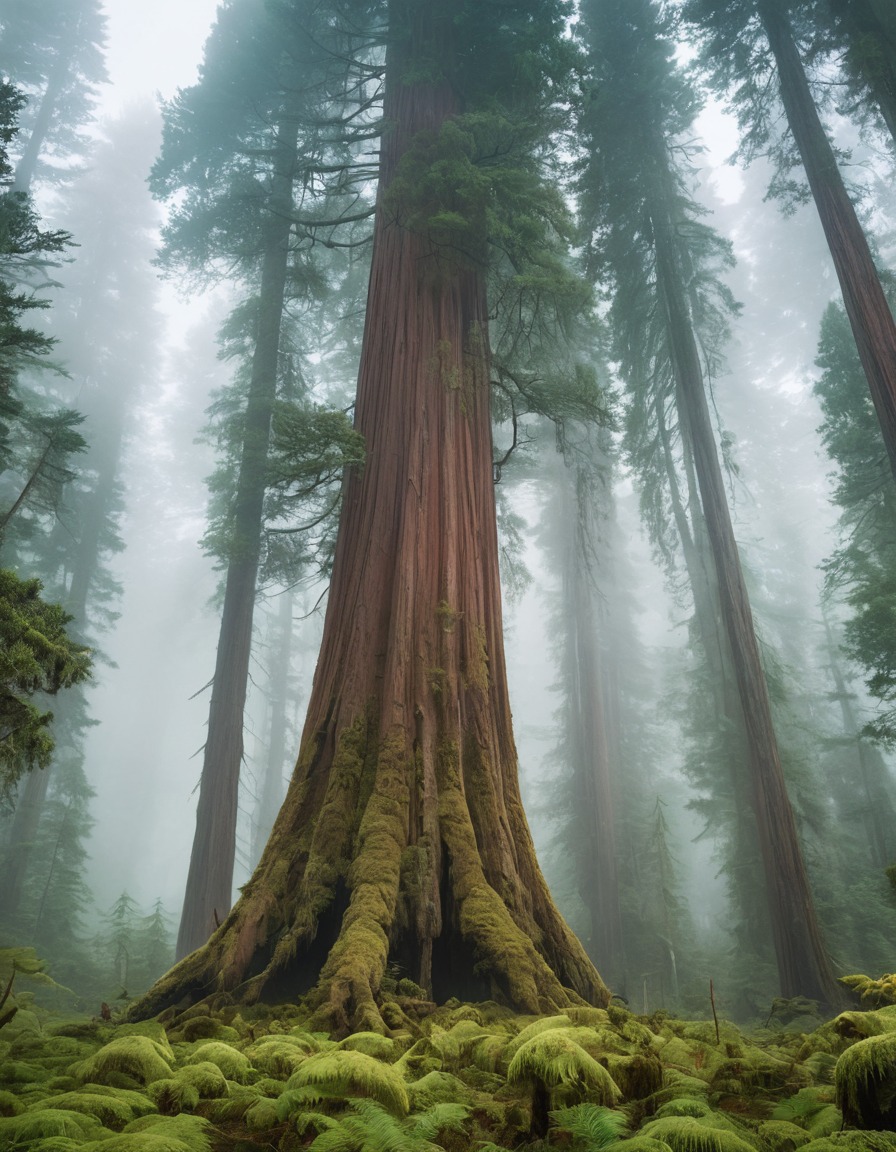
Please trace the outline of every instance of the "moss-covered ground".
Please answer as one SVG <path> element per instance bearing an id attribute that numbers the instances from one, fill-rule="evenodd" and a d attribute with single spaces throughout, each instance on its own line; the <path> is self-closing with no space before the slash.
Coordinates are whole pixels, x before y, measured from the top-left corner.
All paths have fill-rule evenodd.
<path id="1" fill-rule="evenodd" d="M 324 1152 L 396 1152 L 563 1148 L 581 1152 L 610 1147 L 626 1152 L 772 1152 L 896 1151 L 896 1006 L 846 1013 L 807 1032 L 808 1017 L 788 1028 L 743 1031 L 726 1022 L 691 1022 L 664 1015 L 636 1016 L 621 1007 L 573 1009 L 554 1017 L 518 1017 L 492 1003 L 429 1005 L 410 987 L 397 990 L 383 1013 L 395 1023 L 390 1036 L 364 1032 L 337 1039 L 310 1030 L 299 1006 L 225 1007 L 212 1013 L 204 1005 L 142 1024 L 64 1017 L 35 1008 L 25 997 L 0 1034 L 0 1149 L 58 1152 L 172 1152 L 267 1149 Z"/>

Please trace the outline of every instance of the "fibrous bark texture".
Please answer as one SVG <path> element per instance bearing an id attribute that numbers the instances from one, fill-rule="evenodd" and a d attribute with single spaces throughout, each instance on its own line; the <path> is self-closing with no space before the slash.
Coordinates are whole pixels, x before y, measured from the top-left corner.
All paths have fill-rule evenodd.
<path id="1" fill-rule="evenodd" d="M 675 369 L 683 434 L 691 448 L 718 584 L 720 611 L 730 647 L 748 746 L 752 798 L 767 889 L 772 933 L 782 996 L 804 995 L 834 1005 L 840 998 L 817 920 L 794 817 L 781 766 L 768 691 L 731 520 L 707 402 L 699 354 L 689 312 L 670 207 L 674 203 L 664 144 L 657 142 L 658 173 L 667 189 L 665 203 L 655 202 L 651 214 L 656 254 L 657 287 L 666 318 L 671 359 Z"/>
<path id="2" fill-rule="evenodd" d="M 296 129 L 281 126 L 275 157 L 276 166 L 271 208 L 265 228 L 257 332 L 248 394 L 225 589 L 193 844 L 177 943 L 178 959 L 204 944 L 231 907 L 240 772 L 243 754 L 243 722 L 248 679 L 271 423 L 276 393 L 280 333 L 288 265 L 294 171 L 296 160 Z"/>
<path id="3" fill-rule="evenodd" d="M 384 1027 L 377 1000 L 387 963 L 392 962 L 436 999 L 496 997 L 526 1012 L 552 1011 L 572 1003 L 603 1003 L 609 995 L 581 946 L 563 922 L 540 874 L 520 799 L 504 662 L 492 469 L 487 318 L 483 271 L 438 250 L 425 232 L 405 229 L 384 196 L 400 158 L 417 132 L 436 129 L 459 108 L 450 84 L 411 79 L 406 62 L 422 41 L 450 52 L 451 18 L 438 27 L 430 4 L 413 4 L 393 24 L 412 31 L 390 45 L 374 246 L 355 420 L 367 443 L 367 464 L 347 476 L 322 646 L 297 767 L 270 841 L 243 895 L 209 943 L 171 971 L 136 1008 L 143 1015 L 220 991 L 251 1001 L 309 995 L 320 1026 L 336 1030 Z"/>
<path id="4" fill-rule="evenodd" d="M 884 294 L 868 242 L 846 190 L 835 155 L 820 121 L 785 11 L 770 0 L 761 0 L 759 12 L 778 70 L 780 90 L 789 125 L 796 141 L 839 281 L 847 314 L 883 435 L 893 475 L 896 480 L 896 323 Z"/>
<path id="5" fill-rule="evenodd" d="M 625 995 L 625 959 L 617 863 L 613 767 L 608 719 L 608 676 L 606 643 L 601 642 L 600 627 L 607 622 L 598 609 L 599 593 L 596 584 L 596 544 L 600 532 L 594 503 L 597 486 L 590 483 L 584 468 L 569 469 L 564 481 L 575 489 L 568 495 L 564 515 L 569 534 L 563 573 L 564 615 L 567 621 L 568 741 L 573 768 L 576 806 L 579 893 L 591 917 L 590 953 L 605 979 L 618 994 Z"/>

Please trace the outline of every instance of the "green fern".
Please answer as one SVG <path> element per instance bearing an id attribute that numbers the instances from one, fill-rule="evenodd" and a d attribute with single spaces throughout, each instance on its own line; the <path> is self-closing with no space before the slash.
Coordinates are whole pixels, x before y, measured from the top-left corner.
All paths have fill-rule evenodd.
<path id="1" fill-rule="evenodd" d="M 691 1097 L 680 1097 L 667 1102 L 657 1109 L 655 1118 L 660 1119 L 672 1116 L 686 1116 L 699 1118 L 705 1116 L 711 1112 L 709 1105 L 702 1099 Z"/>
<path id="2" fill-rule="evenodd" d="M 643 1135 L 652 1137 L 666 1143 L 675 1152 L 755 1152 L 753 1146 L 732 1131 L 710 1127 L 696 1118 L 688 1117 L 665 1117 L 651 1122 L 643 1127 Z"/>
<path id="3" fill-rule="evenodd" d="M 159 1042 L 143 1035 L 128 1035 L 118 1037 L 103 1047 L 91 1057 L 72 1066 L 71 1073 L 81 1082 L 92 1082 L 100 1084 L 113 1083 L 115 1074 L 121 1074 L 146 1086 L 155 1080 L 172 1076 L 173 1053 Z"/>
<path id="4" fill-rule="evenodd" d="M 168 1117 L 153 1114 L 134 1121 L 119 1135 L 82 1146 L 82 1152 L 211 1152 L 211 1142 L 208 1122 L 203 1118 L 183 1115 Z"/>
<path id="5" fill-rule="evenodd" d="M 437 1071 L 429 1073 L 409 1085 L 407 1089 L 411 1110 L 418 1111 L 439 1103 L 472 1104 L 474 1095 L 464 1082 L 450 1073 Z"/>
<path id="6" fill-rule="evenodd" d="M 504 1052 L 504 1061 L 509 1064 L 521 1046 L 530 1040 L 544 1032 L 562 1028 L 567 1029 L 573 1026 L 571 1018 L 565 1014 L 538 1018 L 526 1026 L 511 1040 L 507 1043 Z"/>
<path id="7" fill-rule="evenodd" d="M 246 1050 L 246 1055 L 255 1068 L 274 1077 L 287 1079 L 307 1057 L 319 1051 L 319 1045 L 306 1035 L 269 1035 L 261 1038 Z"/>
<path id="8" fill-rule="evenodd" d="M 794 1152 L 807 1144 L 812 1139 L 808 1132 L 786 1120 L 770 1120 L 759 1126 L 758 1135 L 771 1152 Z"/>
<path id="9" fill-rule="evenodd" d="M 317 1054 L 304 1061 L 291 1077 L 288 1083 L 289 1091 L 279 1098 L 282 1105 L 290 1096 L 292 1090 L 308 1088 L 321 1090 L 325 1095 L 354 1096 L 368 1097 L 378 1102 L 395 1115 L 404 1116 L 409 1112 L 408 1094 L 403 1080 L 393 1066 L 381 1062 L 360 1052 L 337 1050 Z"/>
<path id="10" fill-rule="evenodd" d="M 250 1060 L 245 1054 L 232 1046 L 220 1041 L 207 1041 L 199 1043 L 184 1063 L 190 1065 L 208 1062 L 216 1066 L 227 1079 L 243 1083 L 250 1079 L 252 1069 Z"/>
<path id="11" fill-rule="evenodd" d="M 17 1115 L 24 1110 L 24 1106 L 15 1094 L 4 1090 L 0 1090 L 0 1117 L 5 1117 Z"/>
<path id="12" fill-rule="evenodd" d="M 44 1100 L 42 1107 L 74 1111 L 94 1117 L 105 1127 L 117 1132 L 136 1117 L 155 1110 L 145 1097 L 141 1098 L 146 1107 L 136 1111 L 132 1104 L 119 1096 L 107 1095 L 101 1087 L 100 1091 L 90 1092 L 70 1092 Z M 140 1095 L 133 1092 L 134 1097 Z"/>
<path id="13" fill-rule="evenodd" d="M 162 1115 L 173 1115 L 183 1112 L 192 1112 L 200 1100 L 200 1095 L 195 1086 L 177 1078 L 171 1077 L 154 1081 L 147 1089 L 149 1095 Z"/>
<path id="14" fill-rule="evenodd" d="M 663 1141 L 649 1136 L 638 1134 L 613 1146 L 615 1152 L 616 1148 L 621 1152 L 672 1152 L 670 1145 Z"/>
<path id="15" fill-rule="evenodd" d="M 459 1103 L 441 1102 L 433 1105 L 420 1114 L 410 1118 L 407 1123 L 415 1141 L 434 1141 L 443 1132 L 465 1132 L 471 1109 Z"/>
<path id="16" fill-rule="evenodd" d="M 865 1131 L 842 1131 L 814 1140 L 802 1146 L 799 1152 L 896 1152 L 896 1135 L 887 1132 Z"/>
<path id="17" fill-rule="evenodd" d="M 339 1043 L 339 1048 L 343 1050 L 357 1051 L 379 1060 L 390 1062 L 396 1056 L 396 1042 L 392 1039 L 374 1032 L 360 1032 L 348 1036 Z"/>
<path id="18" fill-rule="evenodd" d="M 7 1149 L 31 1148 L 38 1139 L 49 1137 L 67 1137 L 83 1141 L 97 1138 L 102 1130 L 102 1126 L 96 1117 L 72 1110 L 38 1107 L 19 1115 L 0 1119 L 0 1147 Z"/>
<path id="19" fill-rule="evenodd" d="M 593 1152 L 619 1140 L 628 1127 L 628 1119 L 622 1112 L 614 1111 L 591 1103 L 585 1103 L 552 1111 L 550 1116 L 556 1128 L 571 1135 L 573 1148 L 585 1152 Z"/>
<path id="20" fill-rule="evenodd" d="M 275 1127 L 279 1122 L 278 1117 L 277 1100 L 263 1097 L 257 1099 L 244 1113 L 243 1118 L 247 1128 L 254 1130 L 263 1130 Z"/>
<path id="21" fill-rule="evenodd" d="M 356 1100 L 351 1102 L 353 1111 L 345 1115 L 330 1127 L 319 1133 L 309 1146 L 308 1152 L 414 1152 L 415 1145 L 402 1123 L 396 1116 L 372 1100 Z"/>
<path id="22" fill-rule="evenodd" d="M 438 1146 L 431 1142 L 443 1131 L 463 1132 L 469 1113 L 468 1109 L 450 1104 L 439 1104 L 419 1115 L 402 1120 L 373 1100 L 352 1100 L 350 1112 L 333 1120 L 318 1134 L 309 1147 L 309 1152 L 438 1152 Z"/>
<path id="23" fill-rule="evenodd" d="M 587 1090 L 602 1105 L 609 1106 L 621 1100 L 621 1093 L 607 1071 L 577 1043 L 557 1030 L 549 1030 L 533 1036 L 518 1049 L 508 1069 L 507 1078 L 509 1084 L 540 1083 L 550 1091 L 562 1090 L 581 1091 Z"/>
<path id="24" fill-rule="evenodd" d="M 771 1118 L 775 1120 L 784 1120 L 808 1130 L 812 1121 L 832 1103 L 832 1094 L 829 1088 L 810 1087 L 802 1089 L 794 1095 L 783 1101 L 773 1110 Z"/>
<path id="25" fill-rule="evenodd" d="M 201 1098 L 206 1099 L 220 1098 L 229 1094 L 228 1080 L 218 1065 L 208 1060 L 194 1062 L 189 1063 L 175 1072 L 174 1079 L 181 1083 L 195 1088 Z"/>

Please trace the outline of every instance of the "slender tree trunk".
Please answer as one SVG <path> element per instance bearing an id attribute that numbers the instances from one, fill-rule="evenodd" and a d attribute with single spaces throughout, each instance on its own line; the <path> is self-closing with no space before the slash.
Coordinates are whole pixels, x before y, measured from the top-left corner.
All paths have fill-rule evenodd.
<path id="1" fill-rule="evenodd" d="M 657 420 L 674 518 L 679 535 L 694 604 L 694 618 L 698 643 L 705 657 L 713 703 L 720 774 L 708 787 L 712 795 L 723 797 L 726 788 L 730 789 L 729 807 L 733 826 L 727 852 L 736 866 L 728 871 L 728 890 L 738 916 L 738 947 L 758 958 L 769 937 L 768 903 L 764 880 L 757 881 L 756 865 L 759 860 L 756 827 L 752 812 L 748 746 L 743 710 L 734 670 L 731 648 L 721 611 L 718 580 L 693 464 L 693 447 L 680 421 L 681 447 L 687 492 L 687 508 L 684 504 L 664 413 L 658 405 Z M 676 406 L 681 412 L 683 401 L 680 388 L 676 390 Z"/>
<path id="2" fill-rule="evenodd" d="M 296 771 L 260 864 L 236 905 L 209 944 L 176 967 L 134 1009 L 141 1016 L 221 991 L 248 1001 L 309 993 L 318 1026 L 335 1030 L 385 1027 L 377 1000 L 388 961 L 397 963 L 436 999 L 497 997 L 525 1012 L 550 1012 L 573 1003 L 606 1001 L 608 993 L 581 946 L 560 918 L 539 870 L 520 799 L 503 652 L 492 461 L 485 270 L 436 247 L 427 233 L 407 231 L 385 196 L 399 161 L 418 132 L 432 133 L 460 109 L 449 82 L 426 81 L 419 59 L 451 58 L 452 23 L 419 0 L 392 0 L 378 205 L 355 421 L 367 444 L 366 466 L 347 475 L 323 640 Z"/>
<path id="3" fill-rule="evenodd" d="M 67 81 L 74 49 L 76 28 L 57 57 L 41 100 L 29 137 L 15 169 L 12 190 L 18 192 L 29 193 L 40 154 L 56 113 L 58 102 Z M 78 15 L 76 23 L 81 21 Z"/>
<path id="4" fill-rule="evenodd" d="M 887 829 L 893 829 L 895 813 L 892 800 L 883 783 L 886 776 L 886 768 L 879 750 L 863 739 L 852 707 L 850 694 L 841 668 L 837 645 L 829 621 L 825 616 L 824 621 L 828 661 L 843 719 L 844 735 L 854 744 L 858 774 L 865 803 L 862 813 L 862 822 L 865 827 L 869 856 L 873 866 L 882 870 L 892 861 L 890 846 L 894 833 Z M 847 782 L 851 791 L 856 781 L 851 777 Z"/>
<path id="5" fill-rule="evenodd" d="M 604 654 L 601 650 L 595 588 L 594 554 L 597 535 L 592 495 L 582 468 L 566 469 L 562 482 L 573 489 L 567 496 L 564 517 L 570 534 L 563 576 L 569 671 L 569 741 L 576 784 L 580 894 L 591 916 L 590 954 L 610 987 L 624 996 L 625 964 L 615 837 L 615 803 L 605 709 L 606 691 Z"/>
<path id="6" fill-rule="evenodd" d="M 847 193 L 832 148 L 819 118 L 786 14 L 775 0 L 759 0 L 758 9 L 777 66 L 782 102 L 805 169 L 841 287 L 844 302 L 880 425 L 894 477 L 896 479 L 896 324 L 884 294 L 865 234 Z"/>
<path id="7" fill-rule="evenodd" d="M 276 168 L 271 206 L 266 225 L 260 291 L 258 329 L 254 351 L 233 520 L 233 535 L 227 573 L 194 837 L 176 951 L 180 959 L 203 944 L 231 909 L 240 769 L 243 755 L 243 728 L 262 525 L 270 428 L 276 392 L 280 333 L 285 296 L 293 204 L 293 184 L 297 159 L 296 126 L 280 126 L 275 160 Z"/>
<path id="8" fill-rule="evenodd" d="M 655 248 L 658 293 L 665 313 L 671 353 L 682 405 L 680 414 L 685 436 L 693 448 L 695 469 L 718 581 L 720 607 L 731 650 L 749 748 L 754 807 L 767 889 L 781 992 L 787 998 L 802 994 L 835 1005 L 839 1000 L 838 990 L 821 935 L 778 752 L 768 693 L 731 521 L 705 390 L 701 365 L 680 271 L 674 225 L 669 204 L 674 202 L 674 190 L 663 141 L 657 141 L 656 163 L 666 202 L 656 199 L 651 211 Z"/>
<path id="9" fill-rule="evenodd" d="M 294 592 L 290 589 L 281 593 L 276 629 L 268 676 L 269 708 L 270 719 L 261 786 L 254 820 L 251 847 L 251 866 L 256 865 L 272 828 L 284 797 L 284 769 L 287 753 L 286 741 L 289 703 L 289 681 L 294 625 L 293 616 Z"/>
<path id="10" fill-rule="evenodd" d="M 26 776 L 20 790 L 4 853 L 2 873 L 4 878 L 0 888 L 0 916 L 5 921 L 11 921 L 17 918 L 31 854 L 47 792 L 51 771 L 50 767 L 43 769 L 33 768 Z"/>

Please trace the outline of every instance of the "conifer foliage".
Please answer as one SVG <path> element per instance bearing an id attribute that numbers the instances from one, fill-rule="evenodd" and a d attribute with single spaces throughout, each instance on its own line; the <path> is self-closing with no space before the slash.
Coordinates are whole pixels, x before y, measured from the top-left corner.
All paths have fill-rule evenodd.
<path id="1" fill-rule="evenodd" d="M 497 994 L 531 1010 L 606 999 L 606 988 L 557 913 L 536 863 L 519 796 L 502 646 L 489 399 L 488 242 L 514 262 L 515 306 L 526 315 L 534 299 L 545 313 L 558 268 L 547 264 L 554 219 L 563 216 L 556 197 L 546 193 L 538 151 L 569 83 L 570 49 L 561 36 L 567 9 L 549 0 L 513 7 L 397 0 L 374 17 L 388 17 L 384 117 L 372 266 L 354 424 L 366 441 L 365 466 L 348 469 L 322 646 L 296 774 L 256 873 L 208 945 L 184 961 L 137 1006 L 145 1014 L 175 1001 L 238 988 L 247 999 L 310 989 L 325 1027 L 384 1027 L 376 999 L 391 958 L 432 996 Z M 501 186 L 518 189 L 510 205 L 529 228 L 525 249 L 501 217 Z"/>

